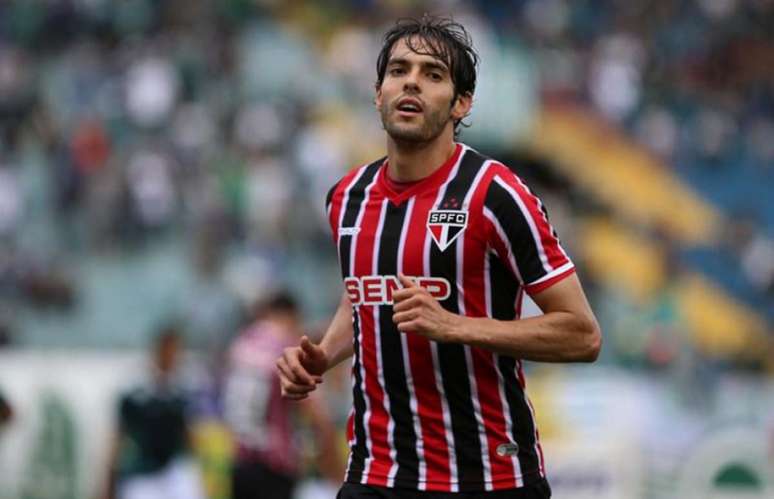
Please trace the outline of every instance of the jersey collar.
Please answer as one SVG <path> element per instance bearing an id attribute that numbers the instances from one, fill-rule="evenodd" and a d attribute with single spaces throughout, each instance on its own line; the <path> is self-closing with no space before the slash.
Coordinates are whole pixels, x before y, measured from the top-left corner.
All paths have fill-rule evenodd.
<path id="1" fill-rule="evenodd" d="M 401 204 L 410 198 L 422 192 L 439 187 L 447 178 L 450 172 L 459 159 L 463 149 L 461 143 L 455 143 L 455 149 L 451 157 L 430 175 L 420 180 L 410 187 L 400 192 L 396 192 L 390 187 L 386 178 L 388 165 L 387 158 L 383 162 L 378 173 L 378 186 L 381 191 L 389 201 L 396 206 Z"/>

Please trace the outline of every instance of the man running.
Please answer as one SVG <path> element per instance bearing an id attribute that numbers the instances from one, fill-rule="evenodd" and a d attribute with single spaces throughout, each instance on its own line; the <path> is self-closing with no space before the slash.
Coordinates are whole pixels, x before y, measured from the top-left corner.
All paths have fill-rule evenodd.
<path id="1" fill-rule="evenodd" d="M 546 498 L 551 496 L 533 411 L 525 392 L 522 360 L 553 362 L 594 362 L 601 347 L 601 333 L 571 263 L 549 221 L 542 203 L 510 168 L 454 140 L 461 122 L 470 112 L 475 88 L 477 57 L 466 29 L 451 20 L 427 17 L 397 23 L 386 35 L 378 59 L 375 103 L 386 132 L 387 156 L 350 172 L 334 186 L 327 197 L 327 208 L 346 289 L 333 320 L 319 346 L 302 337 L 300 346 L 287 348 L 277 362 L 284 397 L 299 400 L 307 397 L 327 370 L 353 354 L 353 406 L 348 426 L 350 457 L 340 498 L 456 497 Z M 545 315 L 520 320 L 522 297 L 526 291 Z"/>

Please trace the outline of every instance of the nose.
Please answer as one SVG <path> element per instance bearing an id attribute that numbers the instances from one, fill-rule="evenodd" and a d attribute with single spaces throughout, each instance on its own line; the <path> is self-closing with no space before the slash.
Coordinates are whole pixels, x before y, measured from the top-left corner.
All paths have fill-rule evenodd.
<path id="1" fill-rule="evenodd" d="M 419 74 L 420 76 L 419 69 L 415 68 L 408 72 L 407 73 L 404 82 L 404 91 L 408 91 L 419 92 L 420 89 L 419 84 Z"/>

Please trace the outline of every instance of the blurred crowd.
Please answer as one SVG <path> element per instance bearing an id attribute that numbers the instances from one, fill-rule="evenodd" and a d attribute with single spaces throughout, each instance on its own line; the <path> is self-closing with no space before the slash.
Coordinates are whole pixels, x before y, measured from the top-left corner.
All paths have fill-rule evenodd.
<path id="1" fill-rule="evenodd" d="M 608 1 L 598 2 L 549 0 L 544 2 L 519 2 L 508 9 L 481 4 L 484 11 L 503 30 L 512 33 L 531 49 L 539 74 L 539 89 L 544 100 L 585 102 L 661 160 L 673 173 L 727 213 L 729 223 L 720 245 L 707 250 L 687 251 L 687 259 L 760 308 L 770 320 L 774 319 L 774 201 L 769 193 L 774 185 L 774 55 L 774 2 L 764 0 L 726 1 L 707 0 L 639 2 Z"/>
<path id="2" fill-rule="evenodd" d="M 324 193 L 348 168 L 380 154 L 383 137 L 372 103 L 378 33 L 400 16 L 449 11 L 470 28 L 484 59 L 472 126 L 461 138 L 495 156 L 523 162 L 518 140 L 544 101 L 581 101 L 626 132 L 727 213 L 732 223 L 725 244 L 712 251 L 728 262 L 741 294 L 751 293 L 769 308 L 774 287 L 774 199 L 769 195 L 774 159 L 774 3 L 769 0 L 607 1 L 431 2 L 401 1 L 280 2 L 270 0 L 184 1 L 8 0 L 0 8 L 0 344 L 141 345 L 150 325 L 172 317 L 183 322 L 194 347 L 222 346 L 243 321 L 245 306 L 287 284 L 298 293 L 311 321 L 325 319 L 339 293 L 320 293 L 338 286 L 335 258 L 323 212 Z M 556 225 L 570 232 L 564 239 L 572 246 L 572 219 L 593 207 L 539 162 L 524 175 L 549 202 Z M 493 78 L 508 82 L 507 94 L 497 93 Z M 604 301 L 611 294 L 599 289 L 591 298 Z M 513 127 L 502 132 L 503 115 Z"/>

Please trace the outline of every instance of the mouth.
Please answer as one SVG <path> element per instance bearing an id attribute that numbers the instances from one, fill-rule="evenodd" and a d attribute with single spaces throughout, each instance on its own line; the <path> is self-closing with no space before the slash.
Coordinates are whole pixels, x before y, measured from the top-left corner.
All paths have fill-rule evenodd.
<path id="1" fill-rule="evenodd" d="M 416 99 L 407 97 L 399 100 L 396 106 L 396 110 L 402 115 L 407 116 L 413 116 L 421 114 L 423 112 L 423 108 L 421 102 Z"/>

